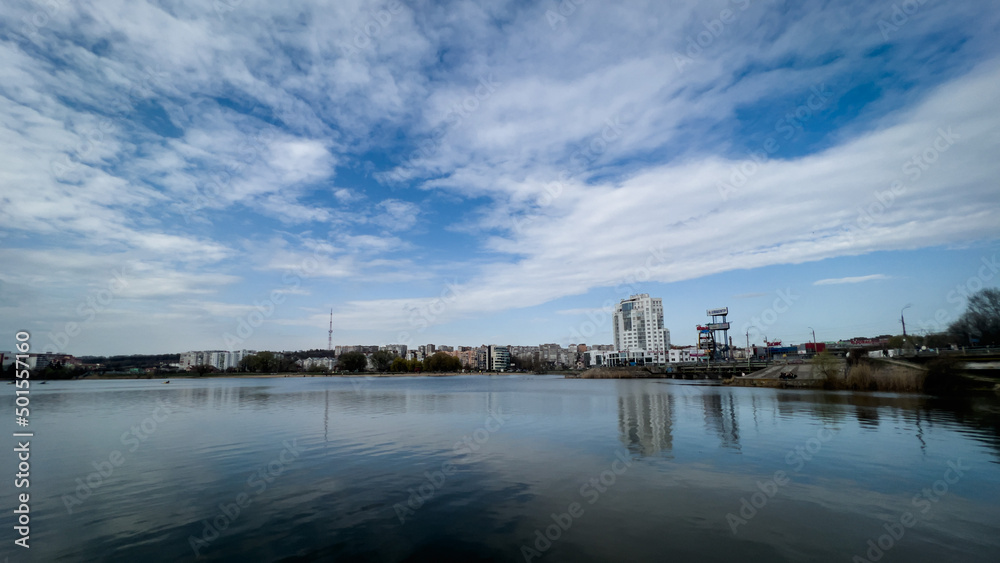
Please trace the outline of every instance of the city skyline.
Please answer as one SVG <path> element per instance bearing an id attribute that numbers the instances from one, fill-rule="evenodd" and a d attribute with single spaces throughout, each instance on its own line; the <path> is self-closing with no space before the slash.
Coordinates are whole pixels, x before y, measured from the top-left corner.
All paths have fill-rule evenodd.
<path id="1" fill-rule="evenodd" d="M 59 2 L 14 4 L 0 16 L 0 148 L 0 332 L 31 331 L 34 350 L 82 355 L 151 354 L 180 350 L 323 349 L 333 309 L 333 343 L 503 342 L 508 344 L 611 342 L 613 305 L 635 293 L 662 297 L 665 327 L 676 345 L 694 345 L 707 308 L 730 307 L 733 342 L 807 342 L 901 333 L 904 313 L 908 332 L 942 331 L 963 312 L 965 295 L 1000 281 L 1000 133 L 994 101 L 1000 93 L 1000 13 L 978 2 L 918 3 L 912 11 L 854 0 L 784 6 L 742 0 L 656 4 L 454 2 L 444 8 L 410 2 L 357 0 L 331 6 L 254 4 L 247 2 L 73 5 Z"/>

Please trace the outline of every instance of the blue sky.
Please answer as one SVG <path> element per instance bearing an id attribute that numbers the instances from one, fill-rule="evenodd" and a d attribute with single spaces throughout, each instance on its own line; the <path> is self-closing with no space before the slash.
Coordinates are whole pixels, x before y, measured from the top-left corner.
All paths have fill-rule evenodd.
<path id="1" fill-rule="evenodd" d="M 906 304 L 907 330 L 929 331 L 955 320 L 968 290 L 999 285 L 995 259 L 1000 249 L 1000 111 L 999 9 L 987 2 L 757 2 L 434 2 L 400 1 L 285 2 L 55 2 L 13 2 L 0 18 L 0 332 L 32 331 L 36 348 L 79 354 L 157 353 L 202 349 L 302 349 L 324 347 L 331 308 L 337 344 L 611 343 L 607 306 L 635 292 L 660 296 L 674 344 L 691 344 L 708 307 L 729 306 L 736 340 L 806 342 L 814 328 L 820 340 L 900 332 L 899 313 Z"/>

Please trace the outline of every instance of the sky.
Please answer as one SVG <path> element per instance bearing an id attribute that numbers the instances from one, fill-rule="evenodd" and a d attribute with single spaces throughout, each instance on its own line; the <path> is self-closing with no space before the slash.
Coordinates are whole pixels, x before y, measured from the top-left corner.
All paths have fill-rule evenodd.
<path id="1" fill-rule="evenodd" d="M 729 307 L 734 343 L 779 340 L 790 343 L 901 333 L 942 330 L 963 312 L 967 294 L 1000 281 L 1000 110 L 1000 6 L 980 0 L 872 1 L 415 1 L 260 2 L 249 0 L 130 2 L 9 2 L 0 18 L 0 338 L 13 350 L 17 330 L 30 331 L 33 350 L 88 355 L 167 353 L 214 349 L 292 350 L 325 348 L 332 310 L 334 344 L 611 344 L 610 307 L 639 292 L 662 298 L 673 345 L 693 344 L 710 308 Z"/>

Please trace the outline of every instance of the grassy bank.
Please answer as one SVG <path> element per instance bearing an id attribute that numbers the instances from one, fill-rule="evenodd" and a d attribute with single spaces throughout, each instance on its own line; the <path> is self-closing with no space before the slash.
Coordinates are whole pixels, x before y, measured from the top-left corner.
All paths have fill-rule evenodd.
<path id="1" fill-rule="evenodd" d="M 994 382 L 984 381 L 968 376 L 961 367 L 959 362 L 948 359 L 935 360 L 925 365 L 919 365 L 903 361 L 880 359 L 872 359 L 865 357 L 849 357 L 845 368 L 831 368 L 823 364 L 823 360 L 819 361 L 820 369 L 823 374 L 823 388 L 837 390 L 902 392 L 945 392 L 994 388 Z"/>
<path id="2" fill-rule="evenodd" d="M 661 378 L 665 375 L 660 372 L 655 372 L 645 367 L 599 367 L 589 369 L 578 374 L 580 379 L 634 379 Z"/>

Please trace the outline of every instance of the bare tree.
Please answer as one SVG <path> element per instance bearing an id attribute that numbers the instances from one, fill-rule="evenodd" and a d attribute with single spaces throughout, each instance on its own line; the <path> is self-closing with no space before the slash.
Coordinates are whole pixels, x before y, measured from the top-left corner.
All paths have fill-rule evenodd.
<path id="1" fill-rule="evenodd" d="M 970 296 L 966 310 L 961 317 L 949 327 L 949 331 L 961 344 L 996 345 L 1000 344 L 1000 289 L 994 288 L 985 288 Z"/>

